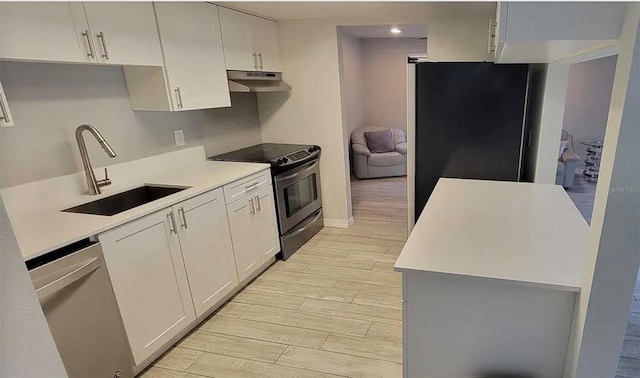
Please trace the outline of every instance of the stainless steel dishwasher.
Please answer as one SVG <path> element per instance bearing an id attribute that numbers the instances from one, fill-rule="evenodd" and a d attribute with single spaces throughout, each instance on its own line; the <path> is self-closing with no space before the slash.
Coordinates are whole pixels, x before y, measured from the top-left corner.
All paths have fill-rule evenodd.
<path id="1" fill-rule="evenodd" d="M 70 378 L 81 377 L 108 377 L 133 377 L 133 371 L 131 353 L 109 276 L 104 261 L 100 243 L 85 239 L 26 262 L 29 272 L 58 350 Z"/>

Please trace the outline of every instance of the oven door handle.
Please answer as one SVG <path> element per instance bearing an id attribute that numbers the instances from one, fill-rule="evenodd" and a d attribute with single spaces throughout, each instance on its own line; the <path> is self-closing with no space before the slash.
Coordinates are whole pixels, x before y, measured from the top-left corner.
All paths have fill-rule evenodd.
<path id="1" fill-rule="evenodd" d="M 276 181 L 283 181 L 291 179 L 305 173 L 314 169 L 319 163 L 319 161 L 316 161 L 308 167 L 304 169 L 289 175 L 283 176 L 277 176 L 275 177 Z"/>

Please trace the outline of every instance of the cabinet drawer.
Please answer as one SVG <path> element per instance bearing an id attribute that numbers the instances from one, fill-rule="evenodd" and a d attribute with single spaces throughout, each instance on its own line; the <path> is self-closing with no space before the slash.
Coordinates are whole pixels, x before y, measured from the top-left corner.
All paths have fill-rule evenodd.
<path id="1" fill-rule="evenodd" d="M 263 188 L 271 185 L 272 181 L 270 170 L 267 169 L 224 186 L 224 193 L 226 204 L 229 204 L 233 202 L 257 191 Z"/>

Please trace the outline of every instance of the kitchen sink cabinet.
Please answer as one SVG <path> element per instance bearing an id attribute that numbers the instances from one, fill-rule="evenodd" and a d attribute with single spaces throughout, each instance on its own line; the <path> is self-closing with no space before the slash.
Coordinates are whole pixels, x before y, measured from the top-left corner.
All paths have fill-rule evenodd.
<path id="1" fill-rule="evenodd" d="M 164 69 L 152 67 L 138 67 L 132 66 L 124 68 L 131 103 L 134 110 L 178 111 L 226 107 L 231 106 L 217 6 L 205 3 L 185 2 L 181 3 L 161 2 L 153 5 L 156 15 L 164 62 Z"/>
<path id="2" fill-rule="evenodd" d="M 178 233 L 196 315 L 200 316 L 212 307 L 237 286 L 238 280 L 231 241 L 231 237 L 227 221 L 226 206 L 222 189 L 219 188 L 173 206 L 174 212 L 178 225 Z"/>
<path id="3" fill-rule="evenodd" d="M 271 184 L 263 189 L 249 193 L 246 197 L 227 205 L 229 221 L 229 225 L 231 232 L 234 252 L 239 280 L 243 281 L 276 254 L 280 251 L 279 235 L 276 222 L 275 205 L 273 190 Z"/>
<path id="4" fill-rule="evenodd" d="M 27 61 L 37 61 L 71 63 L 94 63 L 120 65 L 139 65 L 162 66 L 162 59 L 160 45 L 152 4 L 139 2 L 125 3 L 94 2 L 80 3 L 61 2 L 47 3 L 11 3 L 3 2 L 0 6 L 0 59 Z"/>
<path id="5" fill-rule="evenodd" d="M 186 273 L 175 223 L 175 216 L 169 208 L 149 215 L 99 235 L 111 280 L 132 352 L 135 364 L 139 364 L 188 326 L 196 317 L 189 289 L 189 284 Z"/>
<path id="6" fill-rule="evenodd" d="M 279 56 L 278 27 L 276 22 L 219 6 L 219 12 L 226 63 L 226 69 L 231 70 L 282 72 Z"/>

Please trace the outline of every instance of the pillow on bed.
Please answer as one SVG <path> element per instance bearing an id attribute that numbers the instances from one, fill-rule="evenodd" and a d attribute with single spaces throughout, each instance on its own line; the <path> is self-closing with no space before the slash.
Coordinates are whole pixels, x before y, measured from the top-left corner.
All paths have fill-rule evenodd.
<path id="1" fill-rule="evenodd" d="M 393 136 L 392 132 L 389 128 L 385 130 L 364 132 L 367 144 L 367 146 L 371 152 L 376 153 L 394 152 Z"/>

